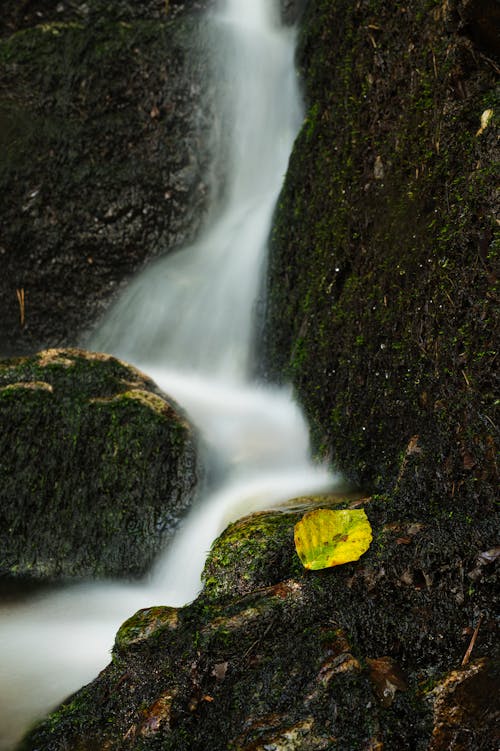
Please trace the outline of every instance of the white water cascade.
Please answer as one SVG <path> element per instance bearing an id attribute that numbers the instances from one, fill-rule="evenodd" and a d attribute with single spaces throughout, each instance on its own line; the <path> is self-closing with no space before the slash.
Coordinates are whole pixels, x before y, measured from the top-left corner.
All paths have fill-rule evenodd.
<path id="1" fill-rule="evenodd" d="M 138 608 L 156 604 L 182 605 L 195 598 L 200 588 L 200 573 L 212 541 L 229 522 L 255 510 L 273 508 L 295 496 L 330 490 L 336 481 L 327 470 L 310 462 L 307 426 L 288 389 L 266 388 L 251 382 L 252 318 L 263 267 L 272 214 L 301 117 L 301 105 L 293 66 L 294 30 L 279 26 L 279 0 L 221 0 L 219 8 L 208 18 L 215 36 L 227 92 L 221 107 L 231 141 L 224 150 L 226 171 L 225 204 L 215 209 L 203 235 L 192 245 L 155 263 L 132 282 L 97 332 L 91 347 L 120 356 L 146 372 L 185 408 L 210 448 L 218 468 L 217 483 L 208 496 L 198 500 L 149 580 L 141 585 L 109 583 L 81 585 L 0 606 L 0 751 L 8 751 L 28 724 L 93 677 L 106 665 L 117 627 Z"/>

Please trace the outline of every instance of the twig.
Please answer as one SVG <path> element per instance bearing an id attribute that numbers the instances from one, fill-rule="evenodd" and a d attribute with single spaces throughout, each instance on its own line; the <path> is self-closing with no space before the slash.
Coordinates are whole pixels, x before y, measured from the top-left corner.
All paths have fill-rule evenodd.
<path id="1" fill-rule="evenodd" d="M 477 638 L 480 627 L 483 619 L 483 615 L 481 613 L 479 620 L 471 638 L 470 642 L 461 664 L 461 667 L 465 667 L 468 663 Z"/>
<path id="2" fill-rule="evenodd" d="M 21 327 L 24 327 L 25 321 L 25 295 L 24 288 L 16 289 L 16 293 L 19 305 L 20 311 L 20 323 Z"/>

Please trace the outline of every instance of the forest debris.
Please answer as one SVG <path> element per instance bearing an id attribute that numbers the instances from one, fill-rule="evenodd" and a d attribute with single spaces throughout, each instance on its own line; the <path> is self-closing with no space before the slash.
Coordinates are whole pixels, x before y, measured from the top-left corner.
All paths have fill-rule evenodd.
<path id="1" fill-rule="evenodd" d="M 497 748 L 498 734 L 498 672 L 493 664 L 483 658 L 470 664 L 466 667 L 450 672 L 429 694 L 429 698 L 432 702 L 434 713 L 434 726 L 428 751 L 448 751 L 452 748 L 457 748 L 456 741 L 457 737 L 471 739 L 468 748 L 480 748 L 480 739 L 484 742 L 482 747 Z"/>
<path id="2" fill-rule="evenodd" d="M 470 471 L 475 467 L 477 463 L 475 459 L 471 453 L 466 449 L 462 453 L 463 466 L 465 470 Z"/>
<path id="3" fill-rule="evenodd" d="M 496 561 L 500 556 L 500 547 L 495 547 L 483 552 L 479 554 L 477 560 L 480 565 L 485 565 Z"/>
<path id="4" fill-rule="evenodd" d="M 228 661 L 225 662 L 217 663 L 214 667 L 211 674 L 214 678 L 215 677 L 217 682 L 222 682 L 225 678 L 228 666 Z"/>
<path id="5" fill-rule="evenodd" d="M 24 288 L 16 289 L 16 294 L 19 306 L 20 316 L 20 324 L 23 328 L 25 324 L 25 292 Z"/>
<path id="6" fill-rule="evenodd" d="M 172 703 L 175 696 L 175 691 L 168 691 L 163 694 L 149 707 L 144 711 L 142 721 L 138 731 L 142 736 L 150 736 L 155 734 L 163 727 L 170 728 L 170 724 Z"/>
<path id="7" fill-rule="evenodd" d="M 392 658 L 388 656 L 373 659 L 367 658 L 367 662 L 370 670 L 370 680 L 373 686 L 374 691 L 379 700 L 384 707 L 388 707 L 393 703 L 396 691 L 407 691 L 408 685 L 404 674 L 398 663 Z"/>
<path id="8" fill-rule="evenodd" d="M 471 638 L 469 645 L 463 659 L 461 663 L 461 667 L 465 667 L 468 663 L 477 638 L 482 621 L 483 615 L 481 614 L 476 627 Z"/>
<path id="9" fill-rule="evenodd" d="M 480 123 L 480 127 L 476 133 L 476 137 L 479 137 L 486 130 L 493 115 L 493 109 L 486 109 L 481 116 Z"/>
<path id="10" fill-rule="evenodd" d="M 414 536 L 419 533 L 424 529 L 426 525 L 420 522 L 417 522 L 410 524 L 407 529 L 407 534 L 411 536 Z"/>
<path id="11" fill-rule="evenodd" d="M 406 470 L 409 461 L 409 457 L 421 454 L 423 453 L 423 450 L 419 444 L 419 434 L 412 436 L 409 440 L 404 455 L 396 482 L 396 488 L 398 487 L 401 480 Z"/>
<path id="12" fill-rule="evenodd" d="M 374 176 L 376 180 L 383 180 L 385 174 L 384 167 L 381 156 L 377 155 L 375 160 L 374 167 Z"/>
<path id="13" fill-rule="evenodd" d="M 500 556 L 500 547 L 495 547 L 480 553 L 476 559 L 474 568 L 467 574 L 468 578 L 474 581 L 478 580 L 481 576 L 483 567 L 495 562 Z"/>

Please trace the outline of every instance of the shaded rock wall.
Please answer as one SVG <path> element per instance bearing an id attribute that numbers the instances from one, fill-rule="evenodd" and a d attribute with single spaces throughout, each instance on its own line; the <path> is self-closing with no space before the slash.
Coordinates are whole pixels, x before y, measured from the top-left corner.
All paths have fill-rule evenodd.
<path id="1" fill-rule="evenodd" d="M 37 349 L 80 341 L 83 330 L 97 319 L 123 281 L 147 260 L 191 239 L 201 225 L 211 189 L 210 165 L 213 93 L 207 85 L 209 60 L 196 13 L 204 4 L 198 3 L 166 3 L 93 2 L 18 3 L 2 14 L 0 48 L 0 258 L 0 352 L 5 355 L 26 353 Z M 25 296 L 22 306 L 17 297 L 17 291 Z"/>
<path id="2" fill-rule="evenodd" d="M 179 408 L 163 394 L 147 376 L 114 358 L 72 350 L 48 350 L 33 357 L 3 361 L 0 365 L 0 578 L 19 578 L 51 581 L 70 578 L 135 577 L 145 573 L 172 533 L 193 499 L 199 474 L 194 433 Z"/>
<path id="3" fill-rule="evenodd" d="M 377 0 L 310 0 L 306 9 L 298 57 L 308 108 L 306 120 L 296 143 L 276 217 L 269 271 L 265 350 L 267 376 L 292 380 L 311 423 L 317 452 L 330 457 L 352 480 L 385 489 L 410 482 L 414 502 L 428 503 L 431 496 L 449 511 L 463 504 L 482 513 L 489 507 L 497 477 L 494 456 L 497 443 L 495 409 L 495 323 L 497 312 L 495 265 L 498 252 L 496 174 L 498 159 L 498 43 L 481 33 L 485 20 L 497 31 L 498 2 L 438 2 L 388 3 Z"/>

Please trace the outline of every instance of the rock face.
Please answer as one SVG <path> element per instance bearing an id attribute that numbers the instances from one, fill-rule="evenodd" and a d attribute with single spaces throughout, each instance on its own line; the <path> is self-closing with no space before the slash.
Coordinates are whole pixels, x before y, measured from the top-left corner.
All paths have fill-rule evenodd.
<path id="1" fill-rule="evenodd" d="M 193 498 L 198 476 L 195 437 L 182 412 L 142 373 L 111 357 L 74 350 L 48 350 L 29 358 L 0 362 L 0 577 L 50 580 L 90 577 L 136 577 L 146 572 Z"/>
<path id="2" fill-rule="evenodd" d="M 311 421 L 317 452 L 330 457 L 353 481 L 382 489 L 411 484 L 412 503 L 436 503 L 446 514 L 461 508 L 473 514 L 489 512 L 497 481 L 495 419 L 495 259 L 498 252 L 494 164 L 498 162 L 498 90 L 496 84 L 498 46 L 477 41 L 488 22 L 493 30 L 499 2 L 411 2 L 401 6 L 374 0 L 310 0 L 306 8 L 298 58 L 308 104 L 306 121 L 296 143 L 276 217 L 269 270 L 268 303 L 264 352 L 268 376 L 291 379 Z"/>
<path id="3" fill-rule="evenodd" d="M 146 261 L 190 240 L 200 227 L 211 191 L 211 136 L 214 117 L 212 88 L 206 84 L 210 65 L 197 11 L 206 3 L 170 3 L 158 0 L 145 3 L 105 2 L 99 0 L 43 3 L 30 0 L 13 4 L 0 19 L 0 263 L 0 352 L 5 355 L 23 354 L 51 346 L 74 345 L 108 305 L 120 284 Z"/>
<path id="4" fill-rule="evenodd" d="M 494 643 L 493 622 L 494 579 L 490 570 L 475 580 L 474 594 L 467 591 L 478 547 L 470 527 L 449 523 L 415 529 L 406 523 L 388 525 L 387 503 L 374 499 L 365 506 L 377 538 L 360 562 L 318 572 L 304 572 L 293 547 L 293 526 L 301 514 L 272 512 L 255 515 L 230 526 L 213 547 L 205 569 L 205 589 L 197 601 L 185 608 L 153 607 L 138 612 L 118 631 L 111 664 L 96 680 L 76 694 L 28 736 L 20 748 L 24 751 L 89 751 L 122 749 L 176 751 L 260 751 L 379 750 L 445 751 L 451 738 L 460 738 L 460 751 L 493 751 L 495 747 L 495 701 L 498 690 L 498 672 L 490 656 Z M 460 667 L 471 636 L 463 627 L 475 623 L 479 609 L 485 613 L 469 665 Z M 449 591 L 459 607 L 450 607 Z M 412 540 L 401 543 L 404 534 Z"/>

